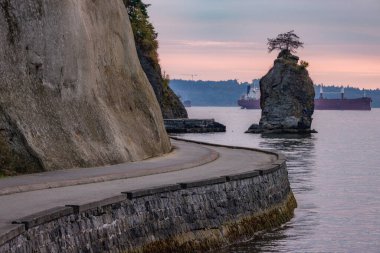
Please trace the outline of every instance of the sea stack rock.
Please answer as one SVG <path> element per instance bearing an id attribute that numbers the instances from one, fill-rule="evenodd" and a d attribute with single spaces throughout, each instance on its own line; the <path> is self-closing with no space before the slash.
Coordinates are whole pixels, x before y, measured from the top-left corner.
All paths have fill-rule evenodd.
<path id="1" fill-rule="evenodd" d="M 158 102 L 138 59 L 131 27 L 127 12 L 122 0 L 103 1 L 99 0 L 0 0 L 0 170 L 0 174 L 51 170 L 78 167 L 88 167 L 140 160 L 170 152 L 171 145 L 165 130 Z"/>
<path id="2" fill-rule="evenodd" d="M 248 129 L 247 133 L 305 133 L 316 132 L 311 129 L 312 117 L 314 110 L 314 99 L 315 93 L 312 80 L 310 78 L 305 64 L 298 64 L 299 57 L 291 54 L 289 50 L 282 50 L 273 64 L 274 65 L 264 77 L 260 81 L 262 115 L 259 124 L 254 124 Z"/>

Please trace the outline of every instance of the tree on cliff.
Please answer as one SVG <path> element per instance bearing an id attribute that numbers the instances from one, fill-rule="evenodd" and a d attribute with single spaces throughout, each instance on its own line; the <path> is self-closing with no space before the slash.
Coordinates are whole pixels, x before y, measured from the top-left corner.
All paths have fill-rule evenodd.
<path id="1" fill-rule="evenodd" d="M 149 20 L 147 8 L 151 5 L 142 3 L 142 0 L 123 0 L 128 12 L 132 27 L 136 44 L 136 48 L 141 65 L 152 86 L 161 109 L 164 118 L 187 118 L 187 112 L 180 100 L 168 85 L 169 81 L 168 76 L 163 74 L 159 63 L 158 48 L 159 44 L 157 38 L 157 33 L 154 28 L 153 24 Z"/>
<path id="2" fill-rule="evenodd" d="M 132 27 L 136 44 L 144 55 L 149 59 L 155 69 L 157 69 L 159 65 L 158 55 L 157 51 L 158 47 L 157 34 L 151 22 L 150 24 L 147 8 L 151 5 L 145 4 L 140 0 L 123 0 L 128 12 Z"/>
<path id="3" fill-rule="evenodd" d="M 303 46 L 304 43 L 299 41 L 299 37 L 294 33 L 294 30 L 293 30 L 286 33 L 279 34 L 277 37 L 272 39 L 268 38 L 268 43 L 267 41 L 268 49 L 269 53 L 277 49 L 281 51 L 285 50 L 289 52 L 295 53 L 298 48 Z"/>

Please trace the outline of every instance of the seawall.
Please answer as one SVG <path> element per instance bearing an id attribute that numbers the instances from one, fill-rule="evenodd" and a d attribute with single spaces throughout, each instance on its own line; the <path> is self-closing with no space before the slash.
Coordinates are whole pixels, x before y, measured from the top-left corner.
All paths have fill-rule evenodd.
<path id="1" fill-rule="evenodd" d="M 238 174 L 205 179 L 200 181 L 182 182 L 175 184 L 124 192 L 116 196 L 99 201 L 85 204 L 58 207 L 17 220 L 8 228 L 6 233 L 0 233 L 0 252 L 184 252 L 205 251 L 250 238 L 258 231 L 276 227 L 292 218 L 296 202 L 289 185 L 285 158 L 281 155 L 277 155 L 277 160 L 273 163 L 260 169 Z"/>
<path id="2" fill-rule="evenodd" d="M 226 126 L 222 125 L 223 124 L 217 122 L 216 123 L 214 119 L 164 119 L 164 123 L 166 131 L 170 134 L 175 133 L 200 133 L 221 132 L 225 132 L 226 130 Z"/>

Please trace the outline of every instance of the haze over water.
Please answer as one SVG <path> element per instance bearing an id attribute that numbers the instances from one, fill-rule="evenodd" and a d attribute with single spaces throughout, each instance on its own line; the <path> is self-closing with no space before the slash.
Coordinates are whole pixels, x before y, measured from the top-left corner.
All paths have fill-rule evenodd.
<path id="1" fill-rule="evenodd" d="M 289 180 L 298 202 L 298 207 L 295 212 L 295 217 L 281 228 L 257 236 L 254 240 L 229 247 L 221 252 L 249 253 L 258 252 L 380 252 L 380 134 L 380 108 L 369 111 L 315 111 L 314 116 L 313 127 L 320 132 L 307 137 L 293 136 L 270 136 L 243 134 L 252 123 L 258 123 L 260 118 L 260 110 L 242 110 L 237 107 L 232 108 L 218 107 L 193 107 L 188 109 L 190 118 L 213 118 L 227 126 L 227 133 L 201 134 L 187 134 L 182 136 L 188 139 L 198 140 L 208 142 L 278 150 L 284 153 L 288 159 Z"/>

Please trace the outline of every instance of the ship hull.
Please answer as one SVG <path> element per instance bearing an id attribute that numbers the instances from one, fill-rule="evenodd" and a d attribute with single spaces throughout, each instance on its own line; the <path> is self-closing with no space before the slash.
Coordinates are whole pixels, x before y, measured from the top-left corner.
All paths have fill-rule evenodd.
<path id="1" fill-rule="evenodd" d="M 261 109 L 260 104 L 260 100 L 256 99 L 239 99 L 238 101 L 238 105 L 243 109 Z"/>
<path id="2" fill-rule="evenodd" d="M 314 99 L 314 109 L 317 110 L 371 110 L 371 98 L 365 97 L 366 98 L 350 99 Z M 260 100 L 254 99 L 238 99 L 238 105 L 243 109 L 260 109 Z"/>
<path id="3" fill-rule="evenodd" d="M 350 99 L 315 99 L 314 102 L 314 106 L 315 110 L 371 110 L 371 98 L 365 97 L 366 98 Z"/>

